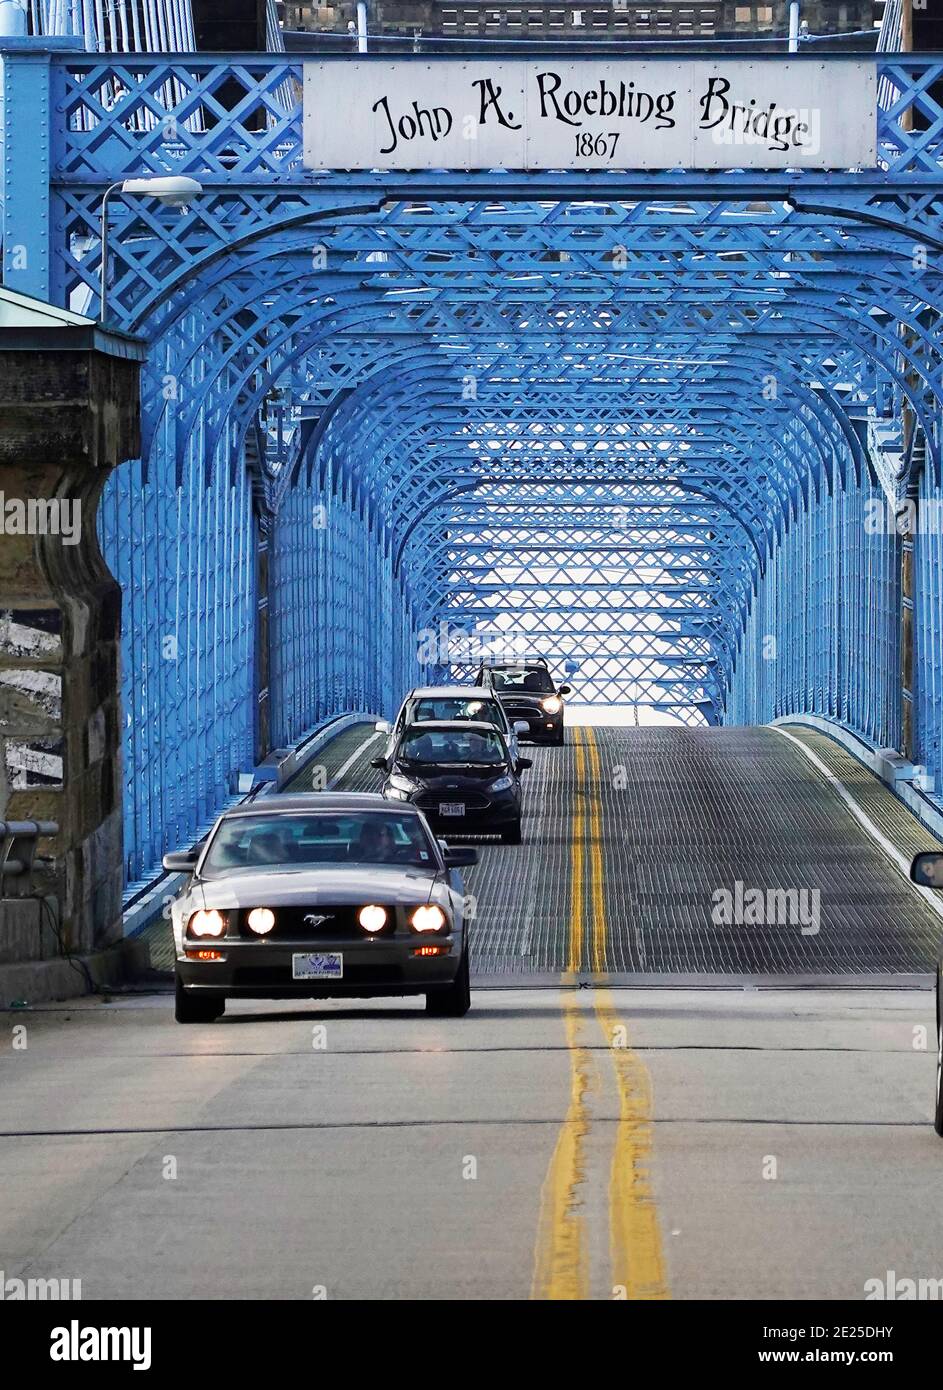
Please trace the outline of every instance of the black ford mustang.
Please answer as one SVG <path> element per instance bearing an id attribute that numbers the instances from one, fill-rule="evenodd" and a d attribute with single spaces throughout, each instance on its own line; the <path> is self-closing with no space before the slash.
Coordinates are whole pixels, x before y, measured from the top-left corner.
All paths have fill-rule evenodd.
<path id="1" fill-rule="evenodd" d="M 448 834 L 499 834 L 505 843 L 521 843 L 521 790 L 518 773 L 531 765 L 530 759 L 514 759 L 502 734 L 491 724 L 466 721 L 426 721 L 405 727 L 390 757 L 374 759 L 373 765 L 387 772 L 382 795 L 393 802 L 409 802 L 418 807 L 436 830 Z"/>

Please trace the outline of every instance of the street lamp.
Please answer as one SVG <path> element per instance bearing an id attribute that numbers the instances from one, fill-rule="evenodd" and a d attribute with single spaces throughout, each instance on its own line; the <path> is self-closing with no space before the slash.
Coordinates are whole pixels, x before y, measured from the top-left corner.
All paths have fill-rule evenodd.
<path id="1" fill-rule="evenodd" d="M 101 208 L 100 244 L 101 248 L 99 322 L 104 325 L 107 311 L 108 227 L 109 199 L 114 195 L 139 195 L 153 198 L 164 206 L 185 208 L 192 199 L 203 192 L 203 186 L 195 179 L 185 176 L 157 176 L 151 177 L 126 179 L 113 184 L 104 192 Z"/>

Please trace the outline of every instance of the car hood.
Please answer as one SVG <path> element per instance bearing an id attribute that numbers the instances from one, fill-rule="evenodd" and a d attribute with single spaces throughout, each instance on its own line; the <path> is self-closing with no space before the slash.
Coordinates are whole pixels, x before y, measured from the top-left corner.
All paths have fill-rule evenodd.
<path id="1" fill-rule="evenodd" d="M 441 765 L 418 766 L 397 764 L 394 769 L 397 774 L 421 783 L 425 787 L 437 790 L 444 788 L 456 788 L 466 786 L 480 787 L 483 783 L 487 785 L 501 777 L 508 775 L 509 770 L 507 766 L 495 765 L 446 768 Z"/>
<path id="2" fill-rule="evenodd" d="M 280 869 L 236 870 L 222 878 L 199 882 L 192 888 L 193 897 L 202 899 L 202 906 L 224 909 L 261 905 L 272 906 L 300 906 L 321 903 L 356 905 L 371 901 L 416 903 L 428 901 L 441 871 L 431 868 L 427 871 L 405 866 L 353 866 L 325 867 L 314 865 Z"/>

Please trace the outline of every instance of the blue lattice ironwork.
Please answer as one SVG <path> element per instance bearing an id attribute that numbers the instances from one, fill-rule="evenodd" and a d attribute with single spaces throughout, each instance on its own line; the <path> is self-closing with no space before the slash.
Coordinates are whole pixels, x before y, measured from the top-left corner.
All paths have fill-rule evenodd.
<path id="1" fill-rule="evenodd" d="M 933 92 L 943 77 L 941 58 L 880 54 L 879 168 L 847 172 L 315 174 L 301 167 L 300 64 L 280 55 L 93 55 L 6 50 L 5 92 L 46 99 L 48 127 L 24 133 L 9 95 L 4 110 L 4 265 L 9 286 L 94 314 L 100 266 L 98 215 L 103 187 L 128 175 L 180 173 L 199 178 L 206 193 L 181 215 L 132 198 L 114 204 L 108 296 L 118 323 L 148 339 L 142 462 L 111 485 L 103 513 L 103 545 L 128 594 L 126 650 L 130 873 L 139 873 L 164 843 L 183 838 L 249 760 L 342 708 L 391 709 L 410 680 L 462 671 L 489 642 L 545 653 L 588 702 L 641 706 L 689 723 L 755 721 L 794 711 L 827 713 L 880 745 L 900 746 L 912 700 L 914 755 L 941 784 L 941 535 L 928 530 L 914 538 L 915 671 L 901 668 L 902 550 L 893 508 L 909 491 L 929 516 L 941 494 L 943 113 Z M 30 227 L 29 197 L 49 210 Z M 178 640 L 174 664 L 161 653 L 168 635 Z"/>

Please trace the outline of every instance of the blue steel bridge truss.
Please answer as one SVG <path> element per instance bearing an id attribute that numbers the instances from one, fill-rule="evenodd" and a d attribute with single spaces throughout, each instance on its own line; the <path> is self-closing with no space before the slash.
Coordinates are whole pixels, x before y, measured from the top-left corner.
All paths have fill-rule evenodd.
<path id="1" fill-rule="evenodd" d="M 914 756 L 940 788 L 943 585 L 940 529 L 908 539 L 893 528 L 893 505 L 909 496 L 938 519 L 941 489 L 943 113 L 929 89 L 943 78 L 943 58 L 876 55 L 886 104 L 879 114 L 880 168 L 840 173 L 315 174 L 301 167 L 300 64 L 282 56 L 86 54 L 32 40 L 4 50 L 3 269 L 8 286 L 94 315 L 100 266 L 99 213 L 103 188 L 122 177 L 174 173 L 196 176 L 206 191 L 182 215 L 134 197 L 113 203 L 108 291 L 113 321 L 148 340 L 142 456 L 111 479 L 101 510 L 102 549 L 124 588 L 128 877 L 140 876 L 165 846 L 185 841 L 231 791 L 233 775 L 336 711 L 391 710 L 408 683 L 466 671 L 482 646 L 543 653 L 587 703 L 648 706 L 689 724 L 761 721 L 794 711 L 826 714 L 880 746 L 901 746 L 905 708 L 912 706 Z M 901 627 L 911 605 L 916 662 L 901 669 Z M 901 593 L 902 550 L 913 546 L 915 599 Z"/>

